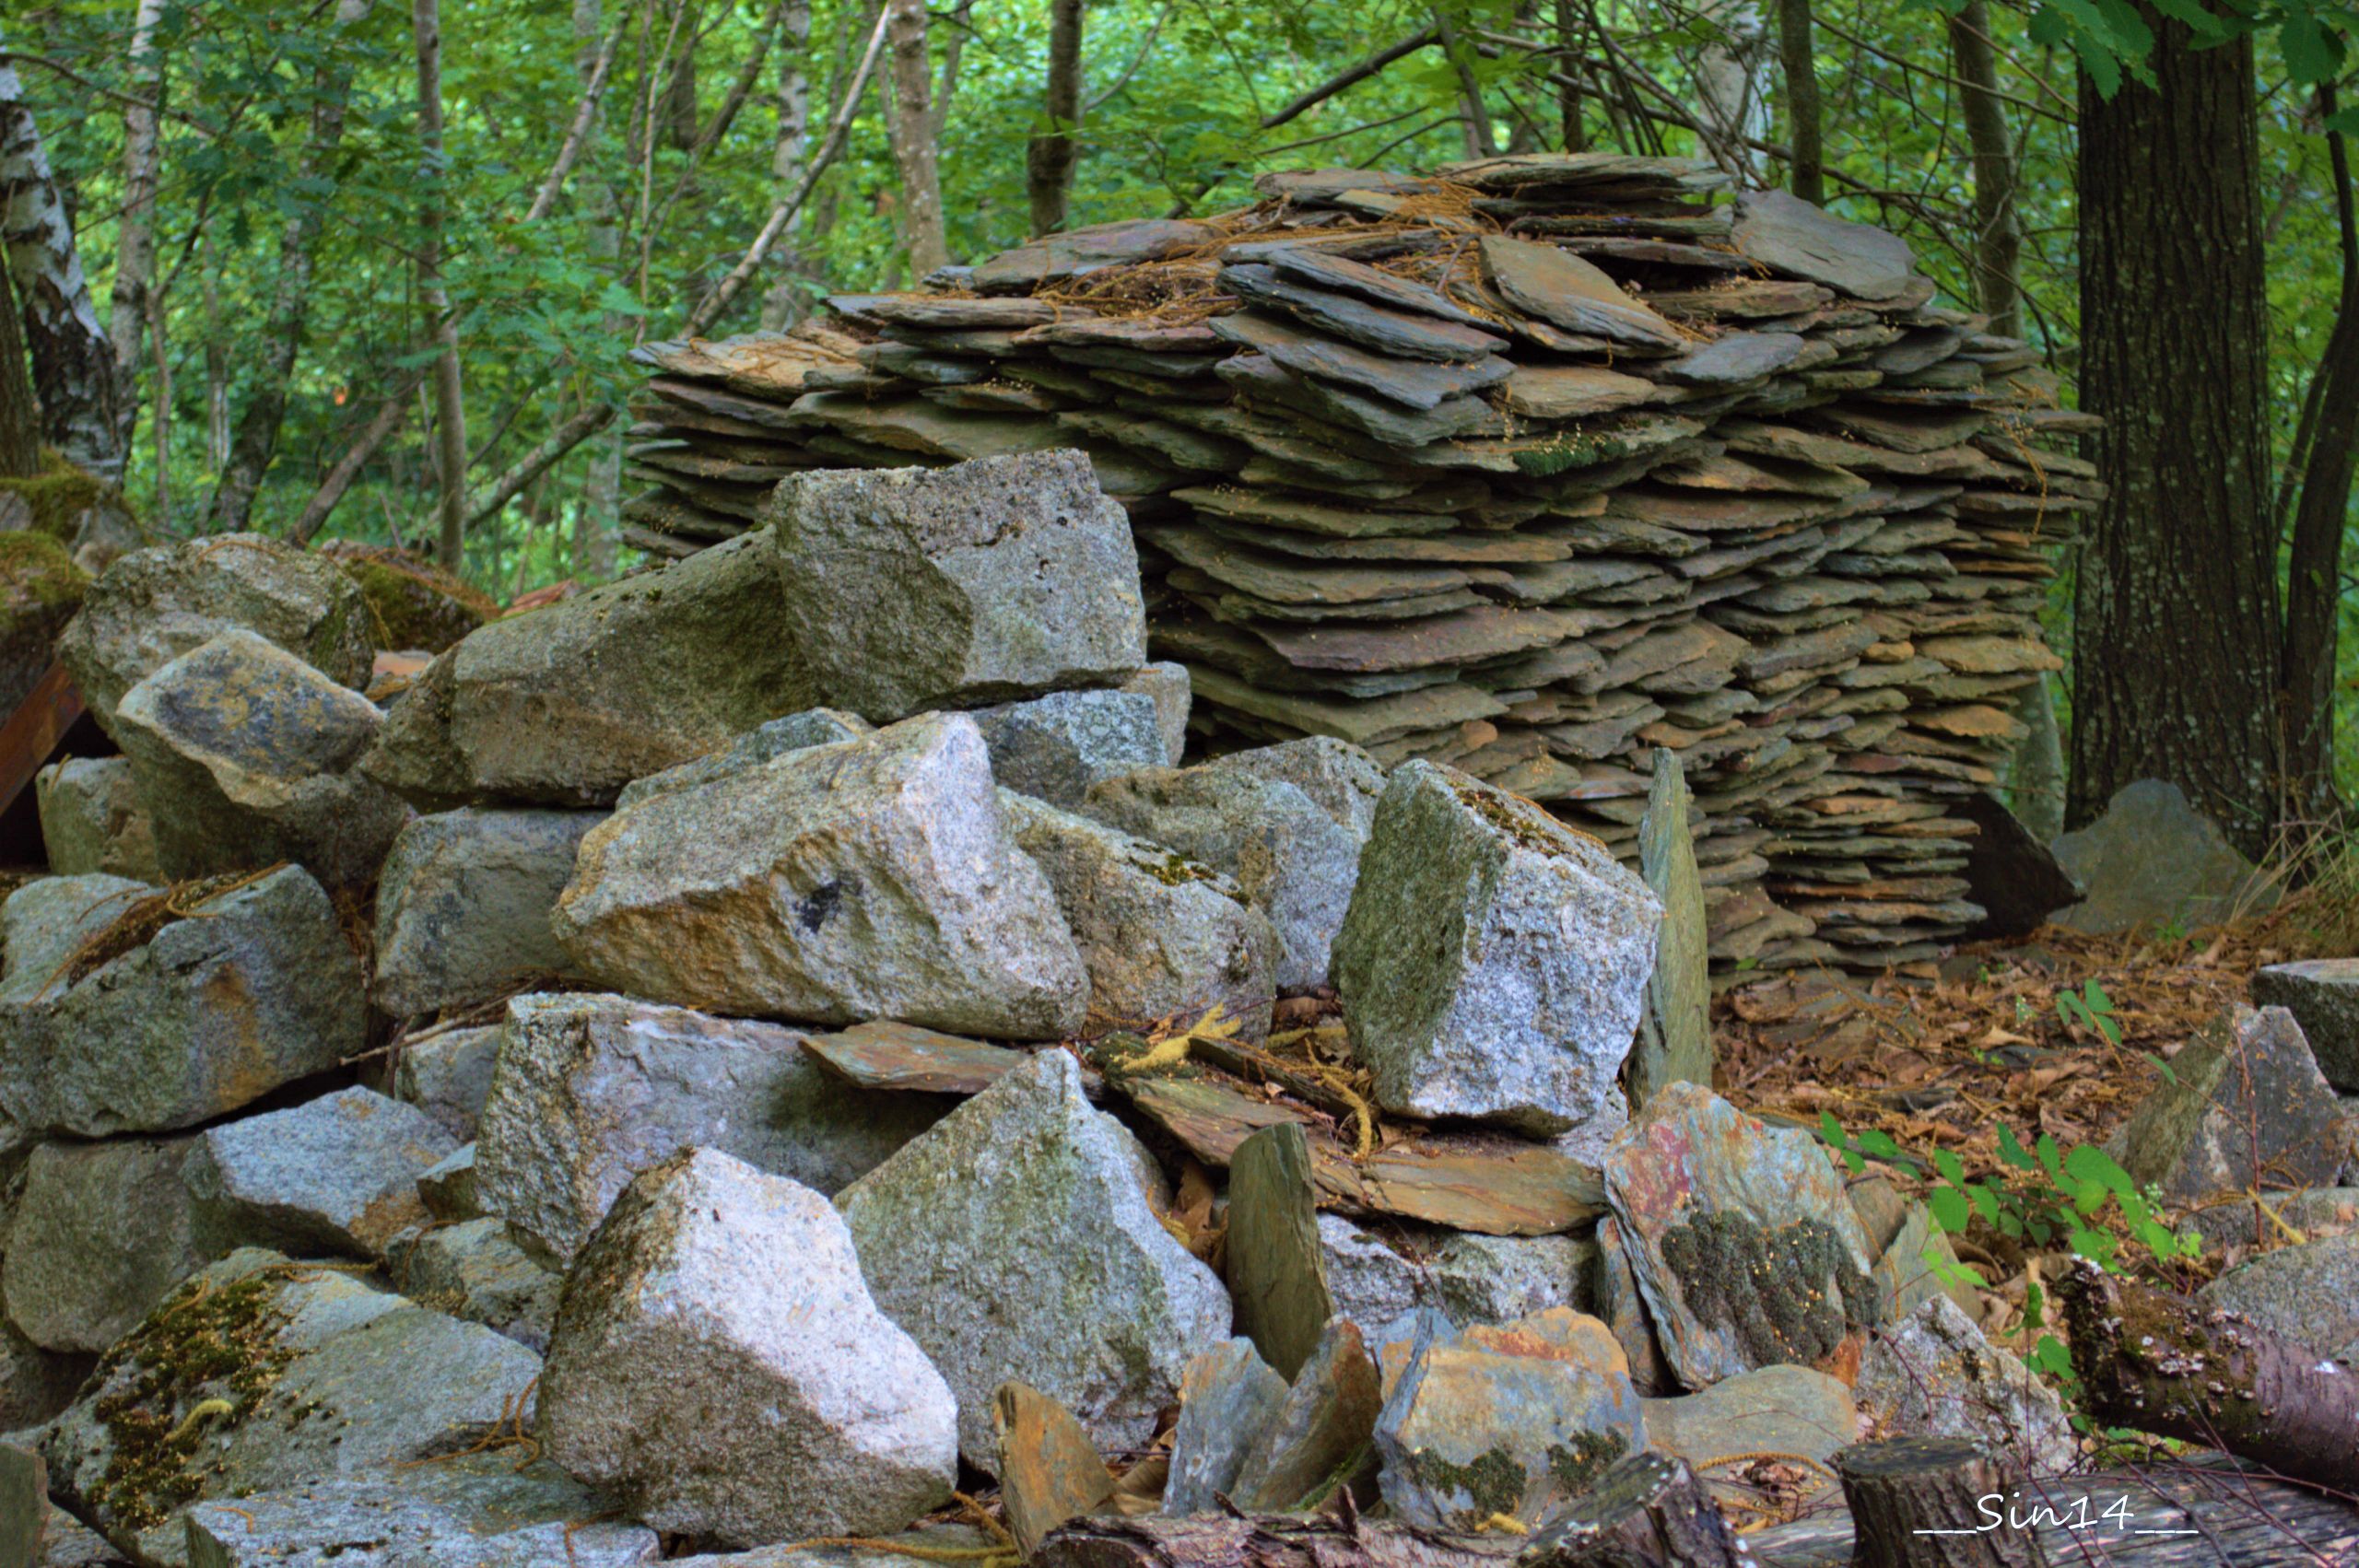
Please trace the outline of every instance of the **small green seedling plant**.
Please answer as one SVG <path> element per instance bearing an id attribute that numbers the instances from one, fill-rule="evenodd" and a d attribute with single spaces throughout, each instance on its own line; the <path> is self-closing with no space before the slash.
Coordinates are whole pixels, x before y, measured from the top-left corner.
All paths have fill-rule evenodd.
<path id="1" fill-rule="evenodd" d="M 2092 977 L 2079 990 L 2068 987 L 2059 991 L 2056 1000 L 2057 1013 L 2067 1028 L 2095 1033 L 2113 1047 L 2121 1047 L 2124 1037 L 2122 1024 L 2112 1000 L 2097 980 Z M 2167 1082 L 2176 1082 L 2176 1076 L 2168 1063 L 2154 1052 L 2140 1052 L 2143 1059 L 2155 1067 Z"/>

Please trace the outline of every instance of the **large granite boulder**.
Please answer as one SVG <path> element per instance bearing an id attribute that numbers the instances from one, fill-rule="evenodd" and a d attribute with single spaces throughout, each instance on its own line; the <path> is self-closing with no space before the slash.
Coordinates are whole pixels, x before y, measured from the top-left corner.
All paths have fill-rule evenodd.
<path id="1" fill-rule="evenodd" d="M 842 1220 L 821 1194 L 712 1151 L 684 1153 L 640 1176 L 617 1201 L 569 1275 L 540 1393 L 540 1433 L 551 1457 L 580 1478 L 616 1490 L 637 1515 L 658 1528 L 739 1547 L 818 1536 L 875 1536 L 903 1527 L 948 1499 L 957 1479 L 957 1408 L 949 1388 L 910 1337 L 876 1309 Z"/>
<path id="2" fill-rule="evenodd" d="M 1989 1342 L 1971 1317 L 1947 1296 L 1936 1294 L 1873 1336 L 1862 1354 L 1855 1391 L 1859 1404 L 1874 1418 L 1884 1436 L 1963 1437 L 1982 1441 L 1995 1452 L 2016 1457 L 2034 1474 L 2055 1474 L 2071 1467 L 2079 1449 L 2069 1418 L 2056 1392 L 2011 1352 Z"/>
<path id="3" fill-rule="evenodd" d="M 235 533 L 136 550 L 113 562 L 96 580 L 60 642 L 59 650 L 95 719 L 112 734 L 115 707 L 125 692 L 157 669 L 228 630 L 245 629 L 283 649 L 341 685 L 360 689 L 369 682 L 376 649 L 361 592 L 334 565 L 278 541 L 250 533 Z"/>
<path id="4" fill-rule="evenodd" d="M 2118 790 L 2097 820 L 2058 838 L 2050 848 L 2063 872 L 2084 889 L 2085 897 L 2053 916 L 2057 923 L 2075 930 L 2100 934 L 2172 924 L 2189 929 L 2218 923 L 2244 911 L 2275 904 L 2278 888 L 2231 845 L 2216 825 L 2196 809 L 2177 785 L 2142 778 Z"/>
<path id="5" fill-rule="evenodd" d="M 826 1072 L 804 1047 L 804 1035 L 772 1024 L 725 1019 L 608 995 L 527 995 L 511 1001 L 487 1098 L 476 1131 L 475 1196 L 487 1212 L 506 1219 L 530 1248 L 560 1263 L 571 1258 L 631 1178 L 685 1148 L 710 1148 L 829 1193 L 868 1172 L 934 1122 L 944 1106 L 934 1096 L 862 1091 Z"/>
<path id="6" fill-rule="evenodd" d="M 497 1024 L 465 1028 L 449 1028 L 406 1039 L 394 1059 L 388 1091 L 396 1098 L 418 1107 L 457 1140 L 472 1140 L 489 1090 L 502 1029 Z"/>
<path id="7" fill-rule="evenodd" d="M 128 758 L 69 757 L 43 767 L 35 778 L 35 795 L 45 854 L 52 872 L 63 877 L 101 872 L 150 883 L 160 880 L 151 820 L 139 803 Z"/>
<path id="8" fill-rule="evenodd" d="M 604 815 L 589 812 L 471 808 L 414 818 L 393 841 L 379 879 L 375 936 L 374 1000 L 398 1018 L 484 1000 L 536 977 L 556 977 L 567 962 L 549 923 L 557 898 L 572 876 L 578 842 Z"/>
<path id="9" fill-rule="evenodd" d="M 1087 458 L 1077 451 L 1058 451 L 985 459 L 943 468 L 805 473 L 782 482 L 768 505 L 788 625 L 797 626 L 821 697 L 881 722 L 934 708 L 971 706 L 1121 678 L 1145 663 L 1144 624 L 1135 551 L 1126 512 L 1100 491 Z"/>
<path id="10" fill-rule="evenodd" d="M 361 971 L 325 891 L 300 867 L 289 866 L 208 895 L 200 885 L 168 905 L 159 895 L 133 903 L 52 965 L 18 975 L 30 989 L 0 1002 L 0 1109 L 23 1129 L 84 1137 L 170 1130 L 219 1118 L 289 1082 L 334 1068 L 366 1047 L 367 1015 Z"/>
<path id="11" fill-rule="evenodd" d="M 1220 872 L 1170 850 L 1009 790 L 1001 801 L 1015 841 L 1046 874 L 1089 976 L 1089 1027 L 1141 1029 L 1158 1020 L 1182 1015 L 1191 1023 L 1216 1005 L 1240 1022 L 1245 1037 L 1265 1036 L 1275 995 L 1276 933 L 1235 884 Z"/>
<path id="12" fill-rule="evenodd" d="M 138 798 L 151 819 L 159 866 L 170 879 L 202 877 L 294 860 L 333 887 L 358 886 L 371 880 L 409 813 L 405 802 L 353 767 L 376 737 L 383 717 L 370 701 L 256 634 L 234 627 L 156 669 L 121 696 L 113 731 L 130 759 Z"/>
<path id="13" fill-rule="evenodd" d="M 1613 1144 L 1602 1167 L 1614 1244 L 1631 1275 L 1670 1368 L 1684 1386 L 1696 1390 L 1748 1370 L 1779 1363 L 1810 1364 L 1835 1352 L 1851 1332 L 1872 1322 L 1878 1310 L 1867 1236 L 1821 1143 L 1806 1131 L 1766 1127 L 1700 1086 L 1682 1082 L 1666 1085 Z"/>
<path id="14" fill-rule="evenodd" d="M 1646 1427 L 1625 1359 L 1605 1324 L 1561 1307 L 1506 1326 L 1453 1332 L 1429 1315 L 1406 1343 L 1387 1347 L 1386 1397 L 1374 1429 L 1382 1463 L 1381 1492 L 1397 1518 L 1420 1527 L 1471 1533 L 1501 1515 L 1530 1529 L 1548 1525 L 1614 1462 L 1646 1446 Z"/>
<path id="15" fill-rule="evenodd" d="M 1078 1062 L 1064 1051 L 1045 1051 L 1009 1072 L 838 1197 L 867 1280 L 883 1311 L 908 1330 L 941 1371 L 958 1398 L 960 1453 L 980 1468 L 995 1462 L 990 1400 L 1000 1384 L 1016 1379 L 1057 1400 L 1078 1418 L 1102 1452 L 1139 1446 L 1153 1433 L 1156 1412 L 1173 1401 L 1190 1359 L 1228 1337 L 1231 1307 L 1219 1280 L 1165 1230 L 1150 1194 L 1161 1178 L 1144 1149 L 1120 1122 L 1087 1105 Z"/>
<path id="16" fill-rule="evenodd" d="M 419 1108 L 355 1085 L 298 1106 L 212 1127 L 199 1137 L 184 1179 L 199 1208 L 201 1230 L 241 1246 L 264 1246 L 303 1256 L 328 1254 L 374 1258 L 395 1233 L 428 1218 L 416 1188 L 418 1176 L 457 1150 L 457 1141 Z"/>
<path id="17" fill-rule="evenodd" d="M 599 1515 L 612 1504 L 541 1461 L 522 1471 L 507 1453 L 491 1452 L 393 1472 L 310 1480 L 264 1492 L 241 1492 L 236 1500 L 199 1503 L 186 1511 L 189 1568 L 637 1568 L 662 1562 L 662 1542 L 647 1527 Z"/>
<path id="18" fill-rule="evenodd" d="M 2240 1313 L 2261 1328 L 2359 1371 L 2359 1232 L 2346 1232 L 2259 1255 L 2226 1271 L 2198 1293 L 2201 1305 Z"/>
<path id="19" fill-rule="evenodd" d="M 194 1138 L 122 1139 L 92 1143 L 42 1143 L 32 1150 L 24 1170 L 22 1193 L 0 1268 L 0 1286 L 10 1321 L 34 1343 L 51 1351 L 103 1352 L 118 1341 L 209 1256 L 184 1179 Z"/>
<path id="20" fill-rule="evenodd" d="M 2283 963 L 2263 966 L 2251 978 L 2252 997 L 2257 1007 L 2281 1006 L 2293 1014 L 2309 1046 L 2321 1073 L 2340 1094 L 2359 1094 L 2359 958 L 2332 958 Z"/>
<path id="21" fill-rule="evenodd" d="M 514 1423 L 541 1370 L 538 1356 L 489 1329 L 428 1310 L 345 1273 L 249 1248 L 210 1265 L 110 1351 L 79 1397 L 41 1436 L 53 1496 L 142 1562 L 178 1564 L 188 1562 L 182 1515 L 192 1504 L 310 1484 L 330 1477 L 386 1475 L 393 1466 L 464 1447 Z"/>
<path id="22" fill-rule="evenodd" d="M 439 654 L 501 613 L 497 601 L 435 562 L 405 549 L 337 538 L 319 545 L 314 554 L 335 563 L 361 590 L 375 642 L 385 649 Z"/>
<path id="23" fill-rule="evenodd" d="M 1144 768 L 1091 786 L 1079 808 L 1083 813 L 1210 865 L 1229 876 L 1274 926 L 1282 947 L 1277 981 L 1286 990 L 1307 989 L 1328 982 L 1332 951 L 1358 874 L 1359 860 L 1385 781 L 1383 770 L 1359 748 L 1322 736 L 1231 754 L 1189 768 Z"/>
<path id="24" fill-rule="evenodd" d="M 822 708 L 806 709 L 769 720 L 743 734 L 720 750 L 636 779 L 624 789 L 615 802 L 619 810 L 651 797 L 751 770 L 791 752 L 856 739 L 874 731 L 874 727 L 855 714 L 839 709 Z"/>
<path id="25" fill-rule="evenodd" d="M 632 780 L 716 750 L 768 720 L 812 706 L 793 638 L 784 635 L 777 591 L 763 540 L 745 537 L 527 613 L 506 615 L 470 634 L 435 661 L 394 705 L 367 768 L 428 807 L 452 804 L 464 798 L 494 798 L 575 806 L 607 805 Z"/>
<path id="26" fill-rule="evenodd" d="M 980 732 L 964 714 L 914 718 L 851 742 L 792 752 L 750 771 L 645 799 L 587 834 L 552 922 L 577 971 L 616 989 L 701 1007 L 834 1024 L 885 1017 L 957 1033 L 1015 1038 L 1062 1038 L 1081 1026 L 1089 981 L 1046 877 L 1011 840 Z"/>
<path id="27" fill-rule="evenodd" d="M 1619 1092 L 1614 1079 L 1633 1042 L 1652 966 L 1661 907 L 1653 894 L 1595 840 L 1567 828 L 1533 804 L 1446 766 L 1413 761 L 1393 773 L 1377 811 L 1345 919 L 1335 943 L 1333 971 L 1356 1053 L 1374 1073 L 1377 1103 L 1399 1115 L 1481 1117 L 1539 1135 L 1567 1132 L 1597 1118 Z"/>
<path id="28" fill-rule="evenodd" d="M 500 1220 L 481 1216 L 402 1234 L 386 1244 L 387 1272 L 401 1293 L 422 1305 L 492 1328 L 539 1353 L 546 1353 L 564 1277 L 523 1250 Z"/>

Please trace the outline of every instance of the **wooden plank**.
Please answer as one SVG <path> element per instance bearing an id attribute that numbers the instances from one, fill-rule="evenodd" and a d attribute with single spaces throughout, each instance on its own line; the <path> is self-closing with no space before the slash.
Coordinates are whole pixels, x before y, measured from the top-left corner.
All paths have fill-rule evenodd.
<path id="1" fill-rule="evenodd" d="M 64 664 L 53 662 L 0 730 L 0 812 L 11 805 L 51 757 L 85 709 L 84 699 Z"/>

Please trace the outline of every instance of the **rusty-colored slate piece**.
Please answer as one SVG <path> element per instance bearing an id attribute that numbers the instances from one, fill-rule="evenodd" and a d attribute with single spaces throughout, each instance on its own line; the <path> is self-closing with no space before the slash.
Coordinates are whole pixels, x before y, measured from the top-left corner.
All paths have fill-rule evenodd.
<path id="1" fill-rule="evenodd" d="M 901 1023 L 878 1021 L 860 1024 L 835 1034 L 805 1036 L 804 1047 L 827 1070 L 863 1088 L 971 1095 L 992 1086 L 1003 1074 L 1028 1059 L 1032 1052 L 956 1036 Z M 1099 1086 L 1096 1075 L 1085 1070 L 1085 1088 L 1095 1097 Z"/>

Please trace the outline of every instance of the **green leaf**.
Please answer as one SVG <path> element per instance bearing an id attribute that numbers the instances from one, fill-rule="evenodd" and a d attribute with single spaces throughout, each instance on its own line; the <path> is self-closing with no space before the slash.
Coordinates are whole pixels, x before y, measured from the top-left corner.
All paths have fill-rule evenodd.
<path id="1" fill-rule="evenodd" d="M 1975 1183 L 1963 1188 L 1977 1212 L 1989 1222 L 1997 1223 L 2001 1220 L 2001 1206 L 1996 1193 L 1988 1184 Z"/>
<path id="2" fill-rule="evenodd" d="M 1893 1160 L 1900 1157 L 1900 1150 L 1895 1140 L 1880 1129 L 1868 1129 L 1860 1135 L 1859 1145 L 1863 1152 L 1877 1159 Z"/>
<path id="3" fill-rule="evenodd" d="M 2080 1183 L 2073 1196 L 2073 1206 L 2083 1216 L 2093 1215 L 2104 1206 L 2110 1191 L 2103 1182 L 2090 1180 Z"/>
<path id="4" fill-rule="evenodd" d="M 1841 1155 L 1844 1164 L 1850 1174 L 1855 1176 L 1860 1175 L 1864 1172 L 1866 1162 L 1860 1153 L 1854 1150 L 1844 1149 Z"/>
<path id="5" fill-rule="evenodd" d="M 1932 1155 L 1936 1169 L 1942 1178 L 1953 1185 L 1963 1187 L 1965 1183 L 1965 1174 L 1962 1160 L 1954 1152 L 1944 1149 L 1937 1149 Z"/>
<path id="6" fill-rule="evenodd" d="M 2316 14 L 2289 6 L 2280 29 L 2280 45 L 2290 75 L 2295 81 L 2307 84 L 2330 80 L 2338 74 L 2343 51 L 2341 40 L 2327 30 Z"/>
<path id="7" fill-rule="evenodd" d="M 2036 1147 L 2039 1163 L 2051 1178 L 2060 1179 L 2061 1172 L 2059 1146 L 2052 1135 L 2043 1133 L 2038 1139 Z"/>
<path id="8" fill-rule="evenodd" d="M 2001 1125 L 1997 1131 L 1998 1149 L 2001 1162 L 2012 1168 L 2028 1171 L 2035 1168 L 2036 1163 L 2032 1157 L 2024 1148 L 2012 1129 Z"/>
<path id="9" fill-rule="evenodd" d="M 1818 1130 L 1825 1141 L 1837 1149 L 1848 1147 L 1848 1140 L 1842 1128 L 1830 1110 L 1822 1109 Z"/>
<path id="10" fill-rule="evenodd" d="M 2064 1171 L 2081 1183 L 2095 1182 L 2114 1192 L 2134 1194 L 2135 1185 L 2126 1172 L 2101 1148 L 2092 1145 L 2082 1145 L 2074 1148 L 2064 1161 Z"/>
<path id="11" fill-rule="evenodd" d="M 1956 1188 L 1943 1188 L 1935 1190 L 1928 1195 L 1927 1203 L 1932 1219 L 1943 1231 L 1954 1234 L 1964 1233 L 1971 1218 L 1971 1210 L 1966 1196 Z"/>

